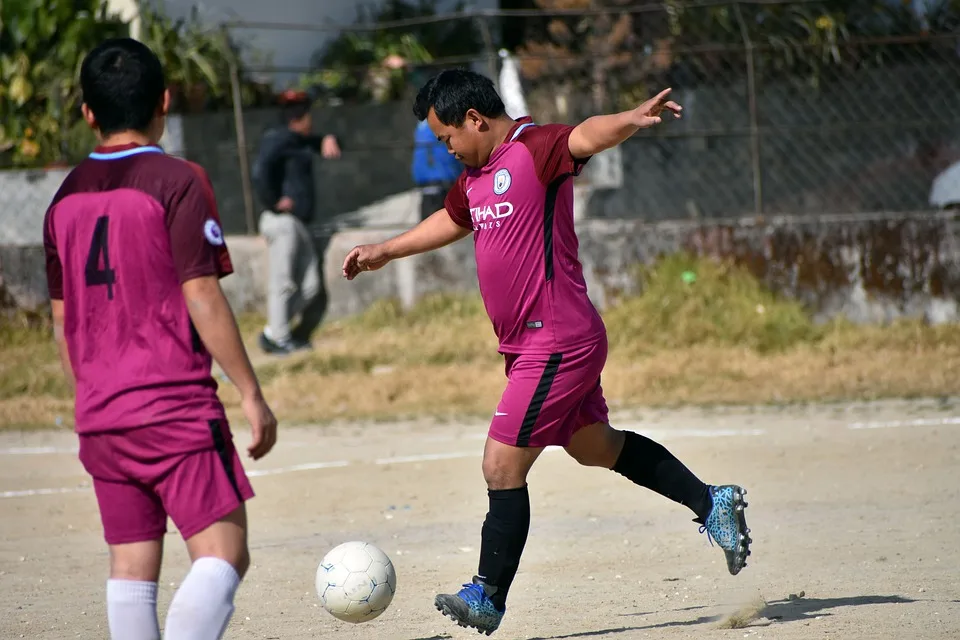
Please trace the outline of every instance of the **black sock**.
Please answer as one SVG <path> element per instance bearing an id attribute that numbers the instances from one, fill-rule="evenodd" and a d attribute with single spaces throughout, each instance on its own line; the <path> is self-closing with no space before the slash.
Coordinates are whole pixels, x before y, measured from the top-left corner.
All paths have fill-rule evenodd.
<path id="1" fill-rule="evenodd" d="M 528 533 L 530 521 L 530 505 L 528 489 L 524 487 L 505 490 L 488 490 L 489 510 L 483 523 L 478 578 L 489 587 L 488 593 L 497 609 L 504 610 L 508 591 L 517 572 Z"/>
<path id="2" fill-rule="evenodd" d="M 703 525 L 712 508 L 712 498 L 708 486 L 701 481 L 662 445 L 639 434 L 631 432 L 624 432 L 626 437 L 622 451 L 612 469 L 637 484 L 648 488 L 672 500 L 688 507 L 697 515 L 697 520 Z"/>

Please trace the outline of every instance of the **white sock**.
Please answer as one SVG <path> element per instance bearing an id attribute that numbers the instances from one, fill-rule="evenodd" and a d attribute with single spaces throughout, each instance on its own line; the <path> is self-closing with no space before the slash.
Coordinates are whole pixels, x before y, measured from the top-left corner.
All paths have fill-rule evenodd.
<path id="1" fill-rule="evenodd" d="M 267 339 L 281 346 L 285 346 L 291 342 L 291 336 L 288 334 L 286 338 L 282 339 L 277 339 L 272 332 L 268 326 L 266 326 L 263 331 L 264 334 Z"/>
<path id="2" fill-rule="evenodd" d="M 168 611 L 164 632 L 165 640 L 219 640 L 224 633 L 234 611 L 233 598 L 241 581 L 234 568 L 224 560 L 211 557 L 204 557 L 196 560 L 174 597 Z"/>
<path id="3" fill-rule="evenodd" d="M 109 579 L 107 583 L 107 611 L 111 640 L 160 640 L 160 633 L 157 615 L 157 582 Z"/>

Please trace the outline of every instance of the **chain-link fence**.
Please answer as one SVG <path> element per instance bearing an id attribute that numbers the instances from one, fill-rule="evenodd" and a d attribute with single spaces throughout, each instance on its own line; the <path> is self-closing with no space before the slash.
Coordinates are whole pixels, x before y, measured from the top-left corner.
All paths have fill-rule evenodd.
<path id="1" fill-rule="evenodd" d="M 922 17 L 908 3 L 842 2 L 640 2 L 625 0 L 537 0 L 499 4 L 533 8 L 405 17 L 345 26 L 235 22 L 223 26 L 239 42 L 256 33 L 261 44 L 308 33 L 315 45 L 302 64 L 284 66 L 255 63 L 249 54 L 235 80 L 235 97 L 248 89 L 239 85 L 253 77 L 279 79 L 280 85 L 309 88 L 317 99 L 314 115 L 317 130 L 338 134 L 344 150 L 340 161 L 316 163 L 320 225 L 343 225 L 347 214 L 379 202 L 384 210 L 414 206 L 400 194 L 415 193 L 411 170 L 415 121 L 410 108 L 415 91 L 434 71 L 455 66 L 467 66 L 499 80 L 505 64 L 516 64 L 526 109 L 536 120 L 575 123 L 592 114 L 629 108 L 668 85 L 685 108 L 684 118 L 638 134 L 580 180 L 598 187 L 589 200 L 588 216 L 658 220 L 781 214 L 808 215 L 930 210 L 960 201 L 960 178 L 941 177 L 960 157 L 960 93 L 954 88 L 960 73 L 960 2 L 941 2 Z M 276 107 L 239 108 L 183 116 L 178 123 L 183 155 L 204 165 L 212 177 L 228 232 L 251 232 L 260 207 L 250 185 L 250 168 L 264 131 L 282 123 Z M 363 224 L 390 223 L 391 216 L 376 214 Z"/>
<path id="2" fill-rule="evenodd" d="M 590 216 L 665 219 L 776 214 L 808 215 L 933 209 L 950 203 L 931 197 L 935 179 L 960 157 L 960 94 L 953 88 L 960 71 L 957 28 L 960 7 L 948 2 L 938 15 L 923 17 L 902 8 L 857 18 L 855 3 L 846 3 L 846 12 L 830 12 L 828 3 L 722 3 L 540 2 L 537 9 L 430 16 L 346 27 L 236 23 L 230 29 L 307 30 L 327 38 L 308 66 L 255 69 L 283 73 L 317 92 L 319 122 L 345 139 L 343 162 L 322 164 L 319 180 L 331 216 L 412 187 L 409 170 L 414 124 L 409 105 L 416 87 L 437 69 L 465 65 L 498 79 L 507 59 L 516 62 L 528 111 L 538 121 L 578 122 L 589 115 L 629 108 L 668 85 L 685 108 L 683 119 L 640 134 L 624 144 L 615 160 L 623 172 L 617 185 L 604 184 L 591 199 Z M 251 155 L 262 132 L 262 122 L 245 128 Z M 407 64 L 394 70 L 397 57 Z"/>

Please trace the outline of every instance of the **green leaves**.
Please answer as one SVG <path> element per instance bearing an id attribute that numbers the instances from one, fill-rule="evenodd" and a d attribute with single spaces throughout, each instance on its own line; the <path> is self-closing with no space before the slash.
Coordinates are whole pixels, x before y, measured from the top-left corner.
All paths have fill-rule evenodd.
<path id="1" fill-rule="evenodd" d="M 230 95 L 229 68 L 231 57 L 236 55 L 231 42 L 221 30 L 206 28 L 195 6 L 185 18 L 171 19 L 160 6 L 156 8 L 144 5 L 141 10 L 142 40 L 161 56 L 168 84 L 174 94 L 174 112 L 202 108 L 207 105 L 191 102 L 190 97 L 198 94 L 198 88 L 204 88 L 209 95 L 219 98 Z"/>
<path id="2" fill-rule="evenodd" d="M 85 54 L 105 38 L 126 33 L 126 26 L 108 14 L 100 0 L 80 0 L 73 2 L 58 0 L 4 0 L 0 5 L 0 166 L 34 167 L 65 160 L 61 138 L 62 131 L 78 119 L 80 97 L 79 84 L 79 68 Z"/>

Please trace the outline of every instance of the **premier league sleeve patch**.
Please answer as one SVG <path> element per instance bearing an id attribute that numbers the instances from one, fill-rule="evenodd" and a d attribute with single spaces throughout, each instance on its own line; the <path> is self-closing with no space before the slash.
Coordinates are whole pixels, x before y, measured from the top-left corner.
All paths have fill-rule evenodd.
<path id="1" fill-rule="evenodd" d="M 211 245 L 218 246 L 224 246 L 224 237 L 220 226 L 216 220 L 208 219 L 204 225 L 204 234 L 206 239 Z"/>

